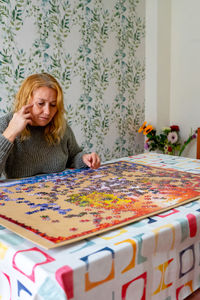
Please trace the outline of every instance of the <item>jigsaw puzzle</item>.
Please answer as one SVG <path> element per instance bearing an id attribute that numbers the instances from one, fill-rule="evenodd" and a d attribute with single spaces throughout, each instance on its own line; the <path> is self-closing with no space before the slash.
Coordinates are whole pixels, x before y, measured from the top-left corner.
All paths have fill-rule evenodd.
<path id="1" fill-rule="evenodd" d="M 196 199 L 200 198 L 200 175 L 167 169 L 158 168 L 125 161 L 121 161 L 101 166 L 98 170 L 85 169 L 81 170 L 70 170 L 59 173 L 32 177 L 0 185 L 0 224 L 20 235 L 46 248 L 53 248 L 98 234 L 164 211 Z"/>

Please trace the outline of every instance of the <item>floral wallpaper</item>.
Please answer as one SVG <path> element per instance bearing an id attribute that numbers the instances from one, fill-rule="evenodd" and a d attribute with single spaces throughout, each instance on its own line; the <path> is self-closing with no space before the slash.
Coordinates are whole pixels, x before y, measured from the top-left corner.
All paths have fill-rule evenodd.
<path id="1" fill-rule="evenodd" d="M 13 98 L 24 78 L 31 74 L 45 71 L 55 76 L 63 87 L 67 118 L 76 136 L 78 143 L 87 151 L 97 151 L 103 161 L 142 152 L 144 143 L 138 136 L 137 131 L 144 119 L 144 81 L 145 71 L 144 66 L 145 0 L 17 0 L 0 0 L 0 116 L 12 109 Z"/>

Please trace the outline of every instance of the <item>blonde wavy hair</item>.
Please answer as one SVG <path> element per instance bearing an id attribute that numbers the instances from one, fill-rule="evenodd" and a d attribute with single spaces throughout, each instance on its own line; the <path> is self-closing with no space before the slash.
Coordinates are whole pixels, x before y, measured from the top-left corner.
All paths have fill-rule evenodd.
<path id="1" fill-rule="evenodd" d="M 24 80 L 15 98 L 14 107 L 14 112 L 18 111 L 25 105 L 29 104 L 34 91 L 41 87 L 48 87 L 54 89 L 57 93 L 57 104 L 56 102 L 57 111 L 54 117 L 51 121 L 45 128 L 45 137 L 49 144 L 54 144 L 59 143 L 64 134 L 66 126 L 66 121 L 64 117 L 64 109 L 63 92 L 61 87 L 57 80 L 51 75 L 47 73 L 40 73 L 31 75 Z M 30 136 L 30 131 L 27 126 L 21 134 L 21 139 L 24 140 Z"/>

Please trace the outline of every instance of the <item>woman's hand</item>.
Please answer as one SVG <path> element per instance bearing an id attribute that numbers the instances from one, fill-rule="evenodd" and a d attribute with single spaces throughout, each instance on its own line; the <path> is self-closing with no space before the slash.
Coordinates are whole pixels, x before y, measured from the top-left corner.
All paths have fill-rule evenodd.
<path id="1" fill-rule="evenodd" d="M 100 167 L 100 159 L 98 155 L 94 152 L 90 154 L 84 154 L 82 158 L 84 163 L 89 167 L 92 169 L 96 169 Z"/>
<path id="2" fill-rule="evenodd" d="M 6 129 L 3 133 L 4 137 L 6 137 L 9 141 L 14 142 L 15 138 L 25 129 L 28 124 L 32 125 L 32 120 L 31 109 L 33 105 L 31 104 L 30 104 L 23 106 L 21 109 L 13 114 L 13 118 L 10 121 L 7 128 Z"/>

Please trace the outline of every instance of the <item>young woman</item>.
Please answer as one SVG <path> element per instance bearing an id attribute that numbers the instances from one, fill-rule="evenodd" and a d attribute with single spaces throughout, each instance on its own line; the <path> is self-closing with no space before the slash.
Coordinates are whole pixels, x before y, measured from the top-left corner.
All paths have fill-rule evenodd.
<path id="1" fill-rule="evenodd" d="M 44 73 L 32 75 L 25 79 L 17 93 L 15 101 L 14 112 L 6 115 L 0 118 L 0 174 L 4 173 L 7 178 L 19 178 L 32 176 L 37 174 L 59 172 L 67 168 L 78 168 L 89 167 L 96 170 L 100 165 L 100 158 L 95 152 L 88 154 L 84 153 L 78 145 L 71 129 L 64 118 L 64 106 L 62 89 L 56 79 L 49 74 Z"/>

